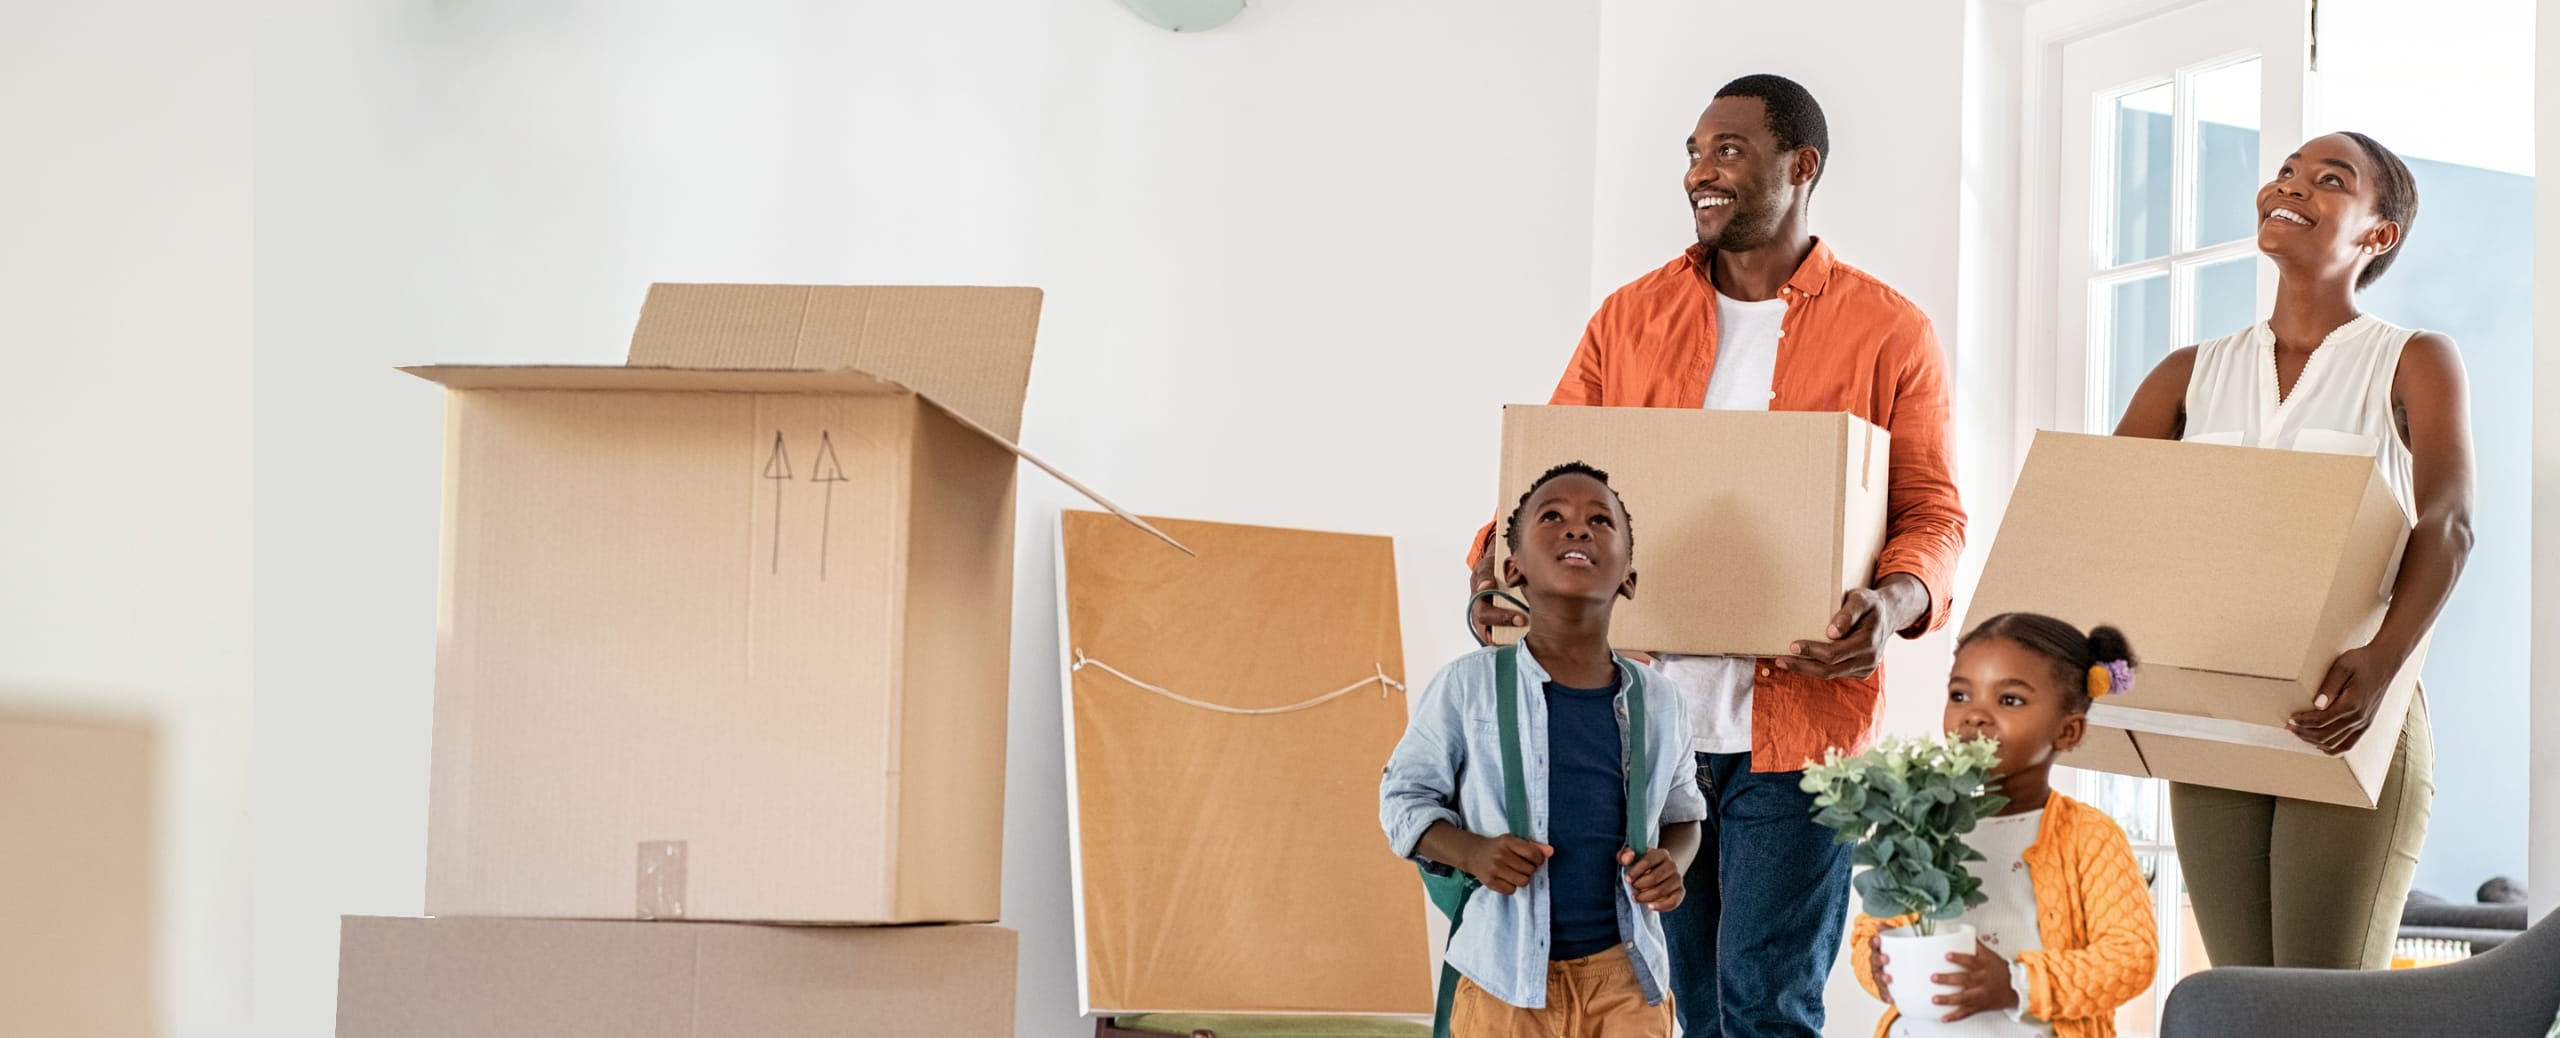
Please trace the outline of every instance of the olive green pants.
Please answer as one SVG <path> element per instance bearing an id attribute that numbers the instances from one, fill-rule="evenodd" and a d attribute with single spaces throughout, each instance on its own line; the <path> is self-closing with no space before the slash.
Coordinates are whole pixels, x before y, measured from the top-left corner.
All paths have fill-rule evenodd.
<path id="1" fill-rule="evenodd" d="M 2170 799 L 2176 846 L 2206 949 L 2213 966 L 2265 966 L 2375 970 L 2387 967 L 2430 817 L 2434 744 L 2423 694 L 2415 697 L 2374 810 L 2172 783 Z"/>

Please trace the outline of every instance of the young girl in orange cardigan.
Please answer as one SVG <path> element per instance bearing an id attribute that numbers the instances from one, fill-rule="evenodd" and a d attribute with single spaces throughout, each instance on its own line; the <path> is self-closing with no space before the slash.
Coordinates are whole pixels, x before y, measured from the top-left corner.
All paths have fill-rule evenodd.
<path id="1" fill-rule="evenodd" d="M 1950 735 L 1998 738 L 1998 761 L 1990 781 L 2009 803 L 1998 815 L 1982 820 L 1964 842 L 1987 859 L 1967 865 L 1988 898 L 1961 918 L 1980 934 L 1974 954 L 1951 953 L 1945 963 L 1892 963 L 1880 950 L 1878 934 L 1914 921 L 1858 916 L 1851 947 L 1856 975 L 1871 994 L 1889 1001 L 1887 979 L 1894 969 L 1933 970 L 1931 980 L 1961 989 L 1926 1006 L 1895 1006 L 1877 1031 L 1887 1038 L 1904 1034 L 1902 1017 L 1930 1014 L 1949 1021 L 1982 1016 L 2006 1034 L 2055 1038 L 2113 1038 L 2116 1010 L 2151 986 L 2158 940 L 2149 894 L 2123 830 L 2103 812 L 2053 791 L 2048 783 L 2055 755 L 2081 741 L 2092 700 L 2127 691 L 2133 683 L 2133 655 L 2121 631 L 2103 626 L 2085 634 L 2063 621 L 2036 614 L 2010 612 L 1981 623 L 1958 642 L 1943 721 Z"/>

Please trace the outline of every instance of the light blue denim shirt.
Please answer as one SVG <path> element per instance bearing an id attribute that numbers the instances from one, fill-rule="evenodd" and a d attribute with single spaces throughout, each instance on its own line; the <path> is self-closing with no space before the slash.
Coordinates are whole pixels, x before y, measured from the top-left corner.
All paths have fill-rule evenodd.
<path id="1" fill-rule="evenodd" d="M 1463 655 L 1433 676 L 1387 766 L 1381 785 L 1381 822 L 1394 853 L 1436 868 L 1416 855 L 1417 842 L 1433 823 L 1443 821 L 1488 836 L 1506 831 L 1493 647 Z M 1522 1008 L 1545 1008 L 1551 932 L 1549 870 L 1540 869 L 1519 893 L 1504 896 L 1487 887 L 1475 890 L 1446 954 L 1448 963 L 1498 1000 Z M 1702 820 L 1706 815 L 1680 695 L 1657 671 L 1645 671 L 1648 745 L 1636 749 L 1652 756 L 1652 789 L 1647 798 L 1657 842 L 1662 826 Z M 1545 843 L 1550 833 L 1547 716 L 1543 686 L 1551 677 L 1524 646 L 1518 657 L 1520 727 L 1523 767 L 1533 838 Z M 1618 893 L 1619 928 L 1649 1004 L 1663 1000 L 1668 957 L 1659 915 L 1637 903 L 1622 879 Z M 1616 697 L 1623 753 L 1627 730 L 1624 690 Z"/>

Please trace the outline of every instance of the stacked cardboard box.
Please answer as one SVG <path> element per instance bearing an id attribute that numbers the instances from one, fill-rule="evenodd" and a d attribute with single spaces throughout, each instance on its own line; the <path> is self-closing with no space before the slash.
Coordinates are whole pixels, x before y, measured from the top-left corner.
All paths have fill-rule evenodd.
<path id="1" fill-rule="evenodd" d="M 344 1038 L 626 1035 L 1011 1034 L 1016 940 L 998 919 L 1017 455 L 1016 439 L 1041 295 L 1033 289 L 655 285 L 623 367 L 433 367 L 410 370 L 449 390 L 426 920 L 351 919 L 344 926 L 339 1034 Z"/>
<path id="2" fill-rule="evenodd" d="M 151 726 L 138 720 L 0 708 L 0 889 L 18 894 L 0 903 L 0 1034 L 144 1038 L 158 1031 L 154 962 L 157 739 Z"/>

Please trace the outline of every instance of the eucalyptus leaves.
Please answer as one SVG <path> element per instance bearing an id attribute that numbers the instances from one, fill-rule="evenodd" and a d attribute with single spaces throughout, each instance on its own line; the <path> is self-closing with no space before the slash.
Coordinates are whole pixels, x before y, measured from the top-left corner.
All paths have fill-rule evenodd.
<path id="1" fill-rule="evenodd" d="M 1860 755 L 1845 758 L 1834 748 L 1822 762 L 1808 762 L 1800 788 L 1815 795 L 1815 821 L 1836 831 L 1838 843 L 1857 843 L 1851 862 L 1866 868 L 1852 881 L 1868 915 L 1886 919 L 1916 913 L 1915 933 L 1933 935 L 1937 923 L 1951 921 L 1985 900 L 1978 881 L 1963 866 L 1984 858 L 1961 841 L 1980 819 L 2000 811 L 2008 799 L 1984 788 L 1996 758 L 1996 742 L 1990 739 L 1910 739 L 1895 737 Z"/>

